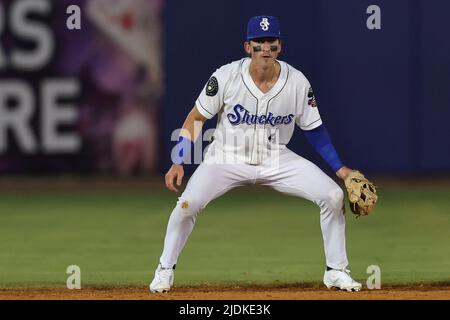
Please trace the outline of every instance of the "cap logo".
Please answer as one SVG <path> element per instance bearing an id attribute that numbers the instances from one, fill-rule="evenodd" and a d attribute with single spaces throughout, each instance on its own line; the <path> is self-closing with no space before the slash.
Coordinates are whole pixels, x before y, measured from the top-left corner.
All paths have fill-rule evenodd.
<path id="1" fill-rule="evenodd" d="M 260 23 L 261 28 L 263 31 L 267 31 L 269 28 L 270 22 L 269 24 L 268 18 L 262 18 L 261 22 Z"/>

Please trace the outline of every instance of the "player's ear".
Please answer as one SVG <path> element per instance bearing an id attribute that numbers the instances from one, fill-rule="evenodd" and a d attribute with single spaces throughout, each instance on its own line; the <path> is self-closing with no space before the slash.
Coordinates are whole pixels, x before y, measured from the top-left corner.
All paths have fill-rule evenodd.
<path id="1" fill-rule="evenodd" d="M 245 41 L 244 44 L 244 50 L 249 58 L 250 56 L 251 58 L 251 48 L 250 41 Z"/>

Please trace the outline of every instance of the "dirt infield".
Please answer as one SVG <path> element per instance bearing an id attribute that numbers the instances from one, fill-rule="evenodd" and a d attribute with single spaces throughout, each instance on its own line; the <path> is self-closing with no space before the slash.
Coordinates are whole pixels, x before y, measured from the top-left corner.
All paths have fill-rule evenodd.
<path id="1" fill-rule="evenodd" d="M 175 287 L 171 292 L 162 294 L 152 294 L 148 292 L 146 287 L 95 288 L 83 288 L 79 290 L 57 289 L 0 289 L 0 300 L 450 300 L 450 285 L 443 286 L 413 286 L 409 287 L 401 286 L 386 287 L 378 290 L 370 290 L 366 289 L 360 292 L 347 292 L 336 290 L 328 290 L 323 288 L 305 287 L 238 287 Z"/>

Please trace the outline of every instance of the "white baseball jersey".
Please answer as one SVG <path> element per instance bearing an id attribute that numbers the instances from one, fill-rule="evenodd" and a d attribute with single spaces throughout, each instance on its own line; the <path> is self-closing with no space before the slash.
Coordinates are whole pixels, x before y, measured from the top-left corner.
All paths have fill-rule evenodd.
<path id="1" fill-rule="evenodd" d="M 313 93 L 309 82 L 301 72 L 283 61 L 278 61 L 281 66 L 281 71 L 277 82 L 267 93 L 263 93 L 255 84 L 249 73 L 251 58 L 244 58 L 223 66 L 216 70 L 200 94 L 195 104 L 199 112 L 208 119 L 218 115 L 218 121 L 214 136 L 214 146 L 229 154 L 234 154 L 238 159 L 250 164 L 258 164 L 262 163 L 271 150 L 278 150 L 283 149 L 292 137 L 295 123 L 303 130 L 311 130 L 322 124 Z"/>
<path id="2" fill-rule="evenodd" d="M 302 73 L 281 60 L 281 72 L 278 80 L 268 93 L 261 92 L 253 81 L 249 73 L 250 58 L 245 58 L 219 68 L 209 80 L 196 102 L 196 107 L 203 116 L 210 118 L 217 114 L 218 122 L 214 135 L 214 140 L 210 145 L 204 161 L 200 164 L 191 177 L 170 216 L 164 242 L 164 249 L 160 259 L 161 266 L 172 268 L 177 262 L 180 253 L 193 229 L 197 216 L 210 202 L 236 187 L 252 184 L 264 185 L 286 194 L 310 200 L 320 207 L 320 222 L 323 238 L 327 266 L 340 270 L 348 265 L 345 244 L 344 194 L 341 188 L 316 165 L 285 147 L 292 135 L 295 123 L 303 130 L 312 130 L 322 123 L 316 104 L 313 92 L 308 81 Z M 230 155 L 238 160 L 232 163 L 221 163 L 223 155 Z"/>

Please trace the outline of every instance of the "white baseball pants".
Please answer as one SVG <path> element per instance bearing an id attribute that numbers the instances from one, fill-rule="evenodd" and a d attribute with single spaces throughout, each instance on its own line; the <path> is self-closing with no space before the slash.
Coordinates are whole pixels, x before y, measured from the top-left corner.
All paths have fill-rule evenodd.
<path id="1" fill-rule="evenodd" d="M 251 184 L 256 184 L 269 186 L 280 192 L 312 201 L 320 207 L 320 222 L 327 266 L 336 269 L 347 268 L 348 262 L 346 253 L 345 236 L 344 195 L 341 188 L 328 176 L 314 164 L 286 148 L 280 152 L 279 157 L 265 161 L 261 165 L 237 164 L 218 164 L 202 162 L 191 177 L 170 216 L 165 237 L 163 252 L 159 260 L 164 267 L 171 267 L 176 264 L 179 255 L 193 229 L 197 216 L 206 206 L 209 202 L 236 187 Z"/>

